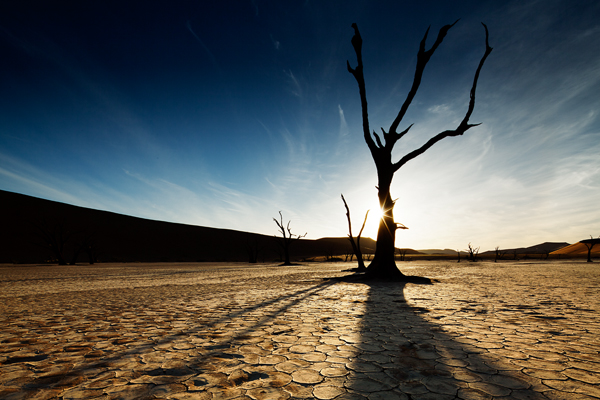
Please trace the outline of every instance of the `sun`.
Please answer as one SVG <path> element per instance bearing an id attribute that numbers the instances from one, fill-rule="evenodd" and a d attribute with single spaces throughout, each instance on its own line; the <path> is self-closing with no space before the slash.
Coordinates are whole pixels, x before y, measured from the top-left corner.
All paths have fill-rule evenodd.
<path id="1" fill-rule="evenodd" d="M 379 225 L 379 221 L 383 218 L 384 214 L 382 208 L 379 207 L 379 205 L 375 205 L 377 206 L 371 208 L 369 212 L 369 218 L 373 220 L 377 225 L 378 226 Z"/>
<path id="2" fill-rule="evenodd" d="M 379 226 L 380 221 L 383 217 L 383 211 L 380 207 L 378 203 L 374 203 L 369 209 L 369 212 L 367 220 L 364 231 L 362 237 L 370 237 L 374 239 L 377 237 L 377 233 Z"/>

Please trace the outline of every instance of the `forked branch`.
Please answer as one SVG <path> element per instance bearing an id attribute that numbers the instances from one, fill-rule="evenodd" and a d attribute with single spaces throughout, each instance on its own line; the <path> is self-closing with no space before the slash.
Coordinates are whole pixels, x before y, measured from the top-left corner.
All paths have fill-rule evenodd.
<path id="1" fill-rule="evenodd" d="M 463 119 L 455 130 L 448 130 L 438 134 L 432 138 L 421 147 L 407 154 L 394 164 L 394 171 L 396 171 L 407 162 L 418 156 L 426 151 L 436 143 L 447 137 L 459 136 L 464 134 L 467 130 L 481 124 L 470 124 L 469 119 L 474 109 L 475 103 L 475 97 L 478 80 L 481 70 L 487 58 L 493 49 L 493 48 L 489 46 L 489 33 L 486 25 L 482 23 L 484 27 L 486 36 L 485 43 L 486 48 L 477 68 L 470 92 L 470 99 L 467 111 Z"/>
<path id="2" fill-rule="evenodd" d="M 288 221 L 287 225 L 284 228 L 283 217 L 281 211 L 279 211 L 280 219 L 280 222 L 276 218 L 272 218 L 277 225 L 282 235 L 283 241 L 286 247 L 293 239 L 297 240 L 307 236 L 307 233 L 300 235 L 292 234 L 290 226 L 291 221 Z M 286 233 L 287 230 L 287 235 Z"/>
<path id="3" fill-rule="evenodd" d="M 390 153 L 395 143 L 407 133 L 413 124 L 400 133 L 395 132 L 404 117 L 419 88 L 425 68 L 434 53 L 444 39 L 449 30 L 459 21 L 457 20 L 452 24 L 443 26 L 439 31 L 437 38 L 429 50 L 425 50 L 426 41 L 429 32 L 428 28 L 420 44 L 417 56 L 417 64 L 411 88 L 395 119 L 387 132 L 382 127 L 383 140 L 374 132 L 370 132 L 368 117 L 368 105 L 366 95 L 366 88 L 364 76 L 364 68 L 362 58 L 362 39 L 356 23 L 352 23 L 355 33 L 351 41 L 357 57 L 357 67 L 353 69 L 347 61 L 347 69 L 354 77 L 358 84 L 361 102 L 364 138 L 374 158 L 384 149 Z M 489 44 L 489 33 L 486 25 L 482 23 L 485 30 L 485 51 L 477 68 L 470 93 L 470 99 L 468 108 L 462 121 L 456 129 L 442 132 L 433 137 L 421 147 L 409 153 L 393 164 L 393 171 L 396 171 L 407 162 L 423 153 L 435 144 L 446 137 L 459 136 L 471 128 L 480 124 L 470 124 L 469 119 L 474 109 L 476 88 L 481 69 L 492 50 Z"/>
<path id="4" fill-rule="evenodd" d="M 439 32 L 435 42 L 429 50 L 425 50 L 426 40 L 429 32 L 428 28 L 420 44 L 417 59 L 417 65 L 411 88 L 397 116 L 387 132 L 382 128 L 385 143 L 382 143 L 378 135 L 374 132 L 376 143 L 371 135 L 368 118 L 368 105 L 366 97 L 366 87 L 364 77 L 364 70 L 362 58 L 362 40 L 356 23 L 352 23 L 355 33 L 351 41 L 357 57 L 357 67 L 353 69 L 347 61 L 347 66 L 348 70 L 355 78 L 358 84 L 361 101 L 364 137 L 372 153 L 376 152 L 377 148 L 387 148 L 390 152 L 396 141 L 407 133 L 412 125 L 402 132 L 397 134 L 396 129 L 406 113 L 411 103 L 417 92 L 421 82 L 424 70 L 432 55 L 442 42 L 447 33 L 458 21 L 457 19 L 453 24 L 442 27 Z"/>
<path id="5" fill-rule="evenodd" d="M 435 42 L 429 50 L 425 50 L 426 39 L 430 28 L 428 28 L 420 44 L 420 45 L 417 57 L 417 64 L 412 86 L 397 116 L 391 125 L 389 131 L 389 135 L 399 135 L 398 139 L 404 135 L 406 131 L 400 134 L 396 134 L 397 127 L 404 117 L 413 99 L 417 92 L 420 85 L 425 68 L 432 55 L 442 42 L 450 28 L 451 28 L 460 20 L 456 20 L 453 24 L 443 26 L 439 32 Z"/>

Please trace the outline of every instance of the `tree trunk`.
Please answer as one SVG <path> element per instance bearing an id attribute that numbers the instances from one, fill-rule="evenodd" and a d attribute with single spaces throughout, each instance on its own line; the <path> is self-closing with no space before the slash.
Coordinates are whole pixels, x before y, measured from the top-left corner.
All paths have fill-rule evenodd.
<path id="1" fill-rule="evenodd" d="M 377 238 L 375 255 L 371 263 L 367 269 L 367 274 L 374 278 L 383 278 L 396 279 L 405 277 L 397 267 L 395 261 L 395 237 L 397 226 L 394 220 L 393 211 L 395 203 L 391 198 L 390 193 L 390 188 L 393 175 L 393 170 L 387 173 L 383 173 L 379 172 L 379 184 L 378 188 L 379 192 L 379 201 L 383 216 L 379 223 Z M 381 171 L 384 167 L 378 165 L 378 170 Z"/>
<path id="2" fill-rule="evenodd" d="M 289 251 L 289 246 L 287 243 L 286 246 L 284 249 L 284 257 L 285 255 L 284 265 L 291 265 Z"/>

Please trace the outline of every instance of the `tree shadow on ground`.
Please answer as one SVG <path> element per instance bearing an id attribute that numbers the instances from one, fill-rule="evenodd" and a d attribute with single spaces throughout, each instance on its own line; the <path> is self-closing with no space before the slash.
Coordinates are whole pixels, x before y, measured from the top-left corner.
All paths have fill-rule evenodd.
<path id="1" fill-rule="evenodd" d="M 192 328 L 182 329 L 183 325 L 177 326 L 178 314 L 166 319 L 163 313 L 151 311 L 138 331 L 147 330 L 145 337 L 132 338 L 131 327 L 127 322 L 138 307 L 126 301 L 115 307 L 120 310 L 120 315 L 93 326 L 87 320 L 85 327 L 86 342 L 63 346 L 47 354 L 35 350 L 31 355 L 16 352 L 0 361 L 0 366 L 23 366 L 33 374 L 19 374 L 1 381 L 0 398 L 21 398 L 62 396 L 68 398 L 94 397 L 103 394 L 112 386 L 126 390 L 110 390 L 116 397 L 143 398 L 189 390 L 198 395 L 205 390 L 219 394 L 220 398 L 227 398 L 241 392 L 241 385 L 245 389 L 263 386 L 281 386 L 290 383 L 283 374 L 266 373 L 250 367 L 262 364 L 259 359 L 269 355 L 271 349 L 259 347 L 254 344 L 263 341 L 266 325 L 271 334 L 280 336 L 292 330 L 290 326 L 274 324 L 275 320 L 291 308 L 331 286 L 332 282 L 320 280 L 316 282 L 300 282 L 303 287 L 278 296 L 271 296 L 250 306 L 239 307 L 232 297 L 212 310 L 210 306 L 197 309 L 201 314 Z M 48 329 L 41 328 L 41 334 L 75 336 L 73 331 L 59 332 L 59 327 L 50 322 Z M 31 343 L 32 338 L 22 338 L 23 343 Z M 268 365 L 273 363 L 269 360 L 263 360 Z M 72 313 L 66 310 L 62 316 Z M 70 323 L 76 320 L 66 317 Z M 152 320 L 152 315 L 161 317 Z M 54 322 L 62 319 L 58 315 Z M 90 321 L 97 320 L 92 315 Z"/>
<path id="2" fill-rule="evenodd" d="M 358 350 L 354 359 L 347 367 L 351 371 L 343 384 L 352 393 L 338 399 L 410 399 L 414 400 L 437 399 L 537 399 L 560 398 L 562 394 L 543 384 L 541 378 L 533 376 L 536 372 L 549 378 L 553 375 L 552 371 L 534 370 L 535 363 L 528 364 L 528 356 L 513 349 L 505 349 L 498 334 L 502 327 L 485 323 L 485 313 L 478 309 L 459 308 L 452 309 L 441 303 L 437 310 L 419 305 L 435 300 L 436 286 L 444 284 L 426 285 L 426 280 L 419 283 L 364 281 L 359 284 L 368 285 L 368 296 L 364 300 L 364 314 L 360 322 L 361 330 L 352 343 Z M 473 318 L 465 318 L 463 324 L 449 328 L 439 321 L 444 313 L 465 312 L 466 309 Z M 533 374 L 527 374 L 522 371 L 528 368 Z M 410 289 L 411 295 L 407 297 L 406 290 Z M 472 324 L 474 319 L 481 323 Z"/>

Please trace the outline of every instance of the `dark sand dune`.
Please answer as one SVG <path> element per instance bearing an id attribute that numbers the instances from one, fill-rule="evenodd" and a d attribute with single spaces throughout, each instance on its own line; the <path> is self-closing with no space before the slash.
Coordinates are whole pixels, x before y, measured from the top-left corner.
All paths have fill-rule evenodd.
<path id="1" fill-rule="evenodd" d="M 70 205 L 0 190 L 1 218 L 4 227 L 0 231 L 0 263 L 36 263 L 56 261 L 57 257 L 49 246 L 49 241 L 54 240 L 63 246 L 62 252 L 67 263 L 71 262 L 78 248 L 87 242 L 91 244 L 98 262 L 151 262 L 248 261 L 250 251 L 258 249 L 258 262 L 280 260 L 280 251 L 277 241 L 273 236 L 230 230 L 156 221 Z M 340 255 L 349 252 L 350 245 L 346 237 L 311 240 L 303 239 L 292 245 L 291 256 L 293 260 Z M 375 247 L 373 239 L 363 238 L 361 244 L 365 253 L 372 252 Z M 75 261 L 85 264 L 89 259 L 84 247 L 79 253 Z"/>

